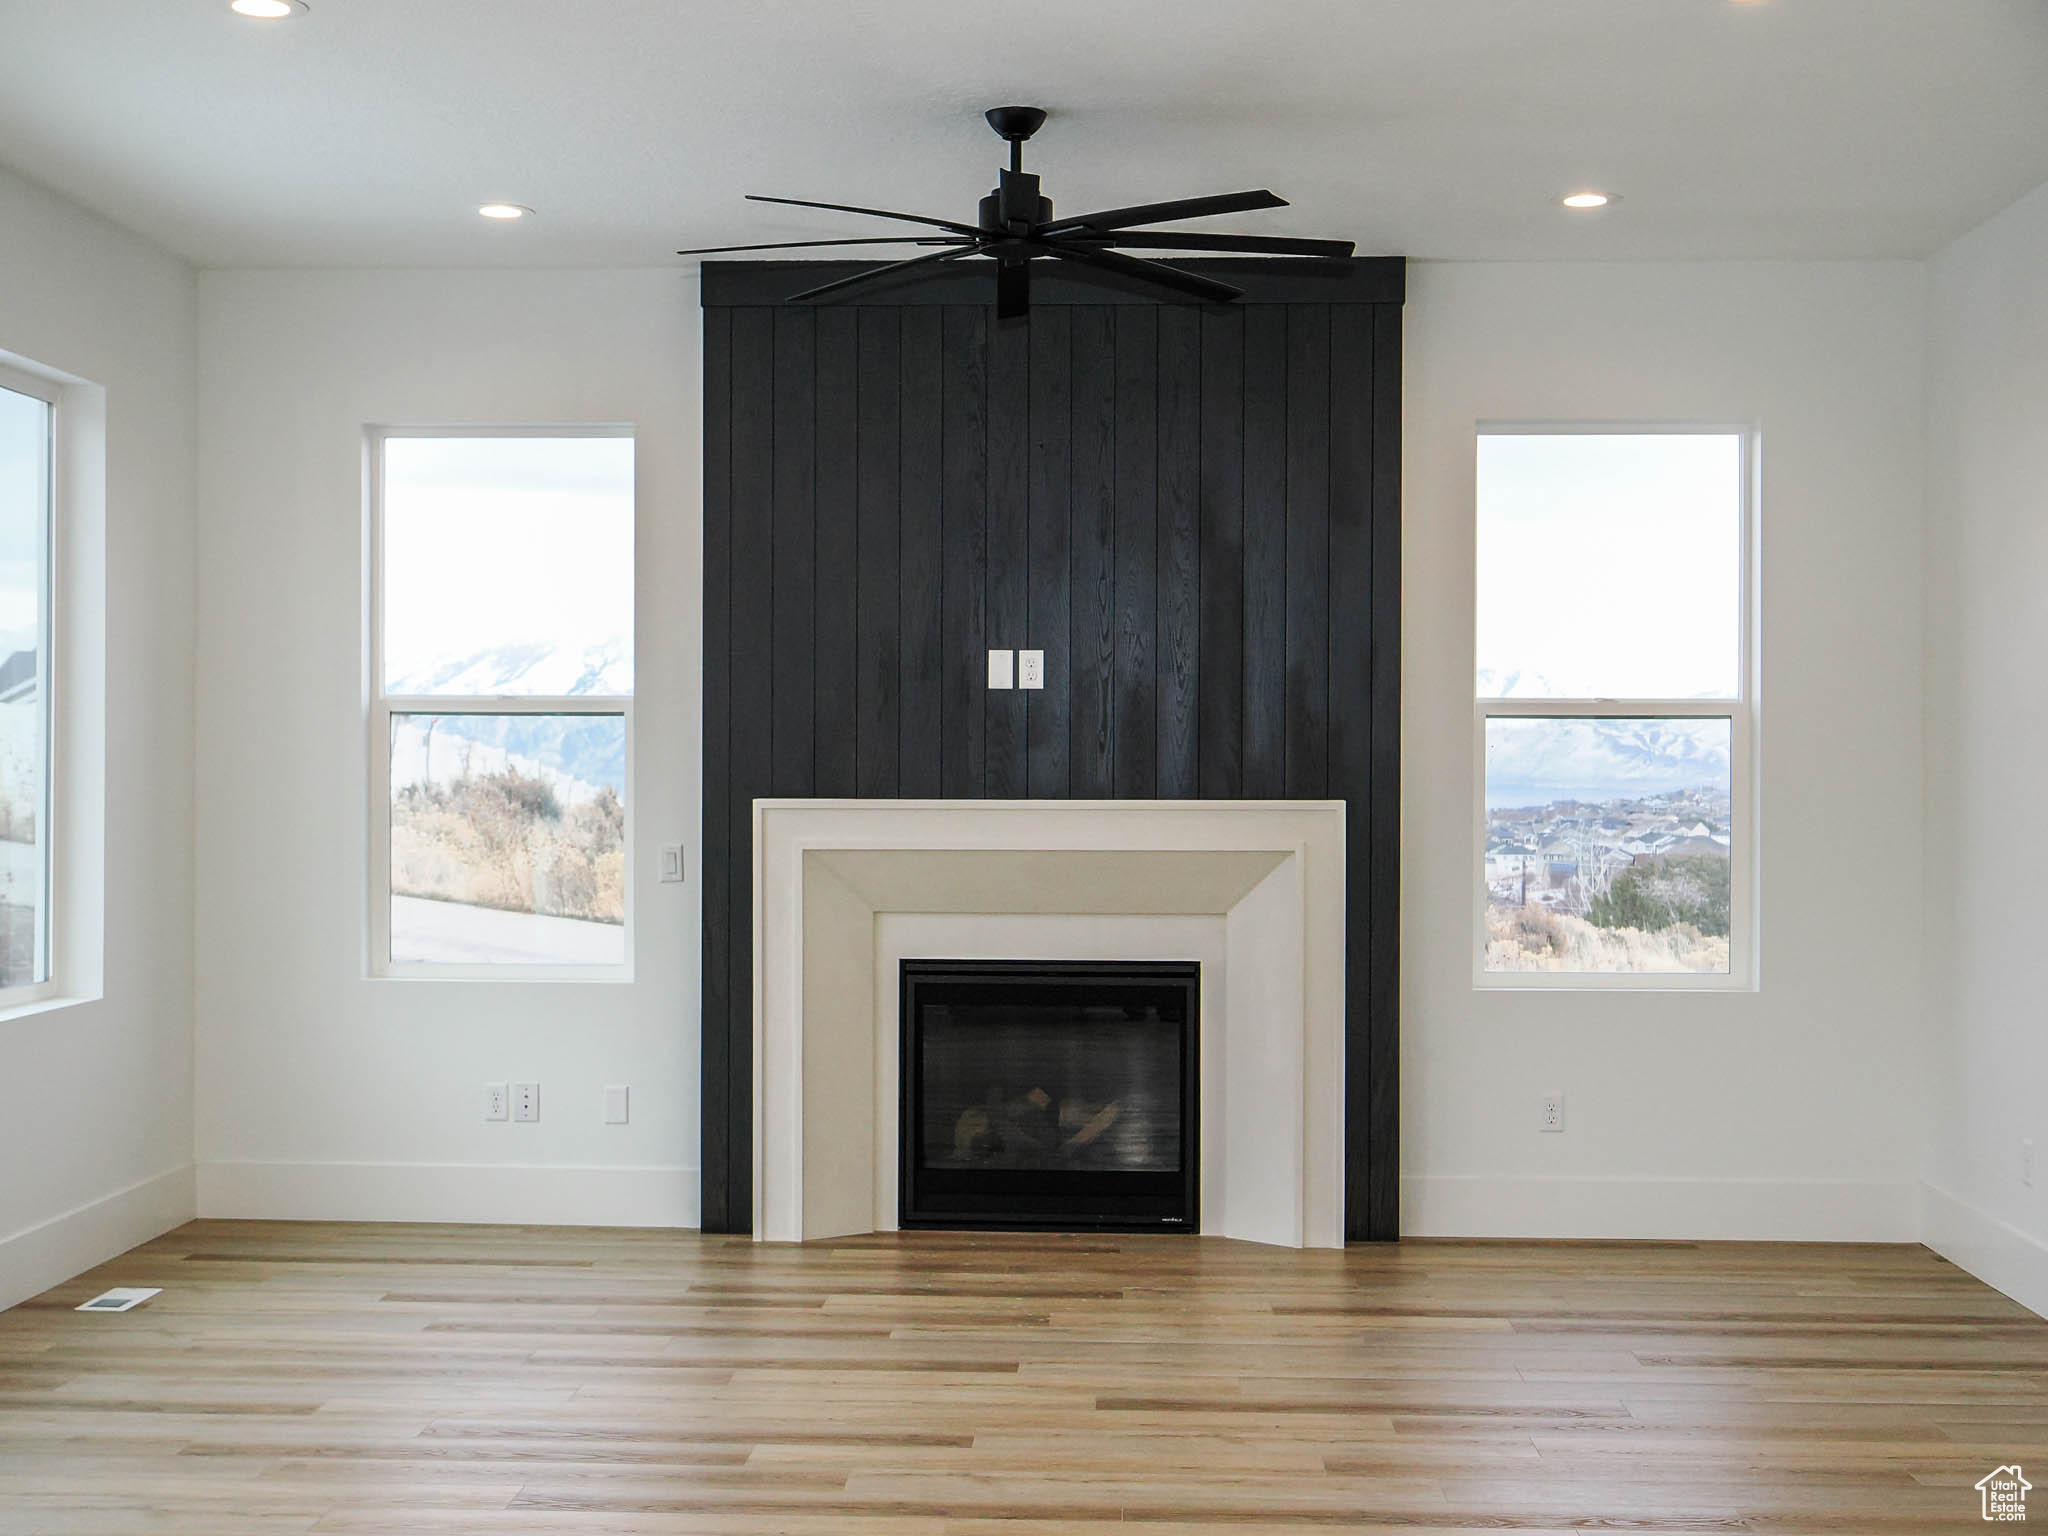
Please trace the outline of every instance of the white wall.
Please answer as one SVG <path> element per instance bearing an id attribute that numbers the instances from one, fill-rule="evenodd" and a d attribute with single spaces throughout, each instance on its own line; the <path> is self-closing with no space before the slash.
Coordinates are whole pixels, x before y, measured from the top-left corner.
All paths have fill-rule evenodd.
<path id="1" fill-rule="evenodd" d="M 1918 1235 L 1917 1184 L 1927 1148 L 1927 1061 L 1918 1012 L 1921 931 L 1920 530 L 1924 267 L 1906 263 L 1416 265 L 1407 313 L 1403 893 L 1403 1226 L 1410 1233 L 1908 1239 Z M 1478 992 L 1472 984 L 1473 427 L 1487 419 L 1757 421 L 1762 434 L 1760 989 L 1734 994 Z M 1556 1088 L 1568 1096 L 1564 1135 L 1536 1131 L 1538 1094 Z"/>
<path id="2" fill-rule="evenodd" d="M 2042 681 L 2048 662 L 2048 187 L 2044 187 L 1949 248 L 1935 263 L 1930 322 L 1928 507 L 1929 657 L 1926 686 L 1929 895 L 1927 1018 L 1941 1072 L 1931 1080 L 1938 1116 L 1926 1231 L 1930 1244 L 2040 1312 L 2048 1312 L 2048 939 L 2041 850 L 2048 841 L 2048 703 Z M 2037 1169 L 2031 1189 L 2021 1181 L 2021 1138 L 2035 1144 Z"/>
<path id="3" fill-rule="evenodd" d="M 698 309 L 695 284 L 675 271 L 210 272 L 200 277 L 200 520 L 197 1152 L 201 1211 L 214 1215 L 691 1225 L 698 1213 L 697 867 L 700 610 Z M 630 422 L 637 427 L 639 488 L 635 777 L 629 824 L 636 852 L 637 979 L 622 984 L 377 980 L 364 977 L 366 810 L 363 672 L 363 436 L 365 424 Z M 485 1081 L 540 1081 L 540 1124 L 485 1123 L 481 1095 Z M 659 842 L 688 843 L 688 883 L 657 885 Z M 601 1086 L 631 1085 L 632 1124 L 600 1124 Z"/>
<path id="4" fill-rule="evenodd" d="M 1921 930 L 1920 513 L 1925 268 L 1913 263 L 1415 266 L 1408 314 L 1404 1220 L 1410 1232 L 1912 1238 L 1929 1138 L 1917 936 Z M 697 335 L 694 291 L 677 274 L 661 273 L 216 273 L 202 277 L 198 1148 L 203 1209 L 224 1214 L 687 1222 L 696 1212 L 696 891 L 650 885 L 652 842 L 694 837 L 697 819 Z M 1764 441 L 1761 989 L 1721 995 L 1475 993 L 1470 980 L 1472 435 L 1477 419 L 1569 418 L 1757 420 Z M 642 440 L 639 980 L 621 987 L 367 981 L 362 973 L 361 431 L 364 422 L 632 419 Z M 527 1077 L 544 1082 L 541 1125 L 485 1125 L 476 1104 L 482 1081 Z M 632 1082 L 636 1124 L 622 1131 L 597 1124 L 597 1088 Z M 1567 1133 L 1535 1132 L 1536 1094 L 1555 1087 L 1569 1096 Z"/>
<path id="5" fill-rule="evenodd" d="M 192 936 L 188 902 L 192 836 L 194 274 L 182 263 L 98 217 L 0 170 L 0 350 L 104 389 L 105 433 L 104 551 L 75 548 L 88 563 L 104 558 L 104 591 L 86 620 L 105 634 L 103 731 L 106 879 L 100 999 L 0 1020 L 0 1307 L 9 1306 L 192 1215 Z M 73 853 L 97 863 L 97 849 L 73 843 Z"/>

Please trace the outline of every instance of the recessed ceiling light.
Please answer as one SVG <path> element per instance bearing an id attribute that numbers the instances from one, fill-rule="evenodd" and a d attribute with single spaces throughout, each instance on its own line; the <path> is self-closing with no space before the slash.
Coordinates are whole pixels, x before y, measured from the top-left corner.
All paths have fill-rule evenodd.
<path id="1" fill-rule="evenodd" d="M 501 221 L 514 221 L 528 216 L 533 212 L 532 208 L 505 202 L 488 202 L 478 207 L 477 212 L 484 218 Z"/>
<path id="2" fill-rule="evenodd" d="M 270 20 L 288 19 L 306 12 L 309 8 L 304 0 L 230 0 L 230 9 L 242 16 L 253 19 Z"/>
<path id="3" fill-rule="evenodd" d="M 1616 200 L 1610 195 L 1595 191 L 1585 191 L 1568 195 L 1561 199 L 1563 207 L 1576 210 L 1588 210 L 1604 207 Z"/>

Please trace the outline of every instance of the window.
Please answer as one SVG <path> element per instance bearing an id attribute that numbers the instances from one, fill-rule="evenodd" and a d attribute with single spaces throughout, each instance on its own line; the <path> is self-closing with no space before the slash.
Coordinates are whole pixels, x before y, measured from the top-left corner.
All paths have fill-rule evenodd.
<path id="1" fill-rule="evenodd" d="M 620 978 L 630 962 L 630 845 L 627 837 L 634 681 L 634 440 L 618 429 L 467 430 L 455 432 L 381 430 L 370 438 L 372 586 L 370 612 L 372 871 L 371 967 L 378 974 Z"/>
<path id="2" fill-rule="evenodd" d="M 1754 438 L 1739 428 L 1485 426 L 1478 437 L 1475 746 L 1479 792 L 1475 970 L 1480 985 L 1747 986 L 1751 972 L 1749 537 Z"/>
<path id="3" fill-rule="evenodd" d="M 12 373 L 0 373 L 0 1005 L 40 997 L 51 981 L 52 839 L 52 620 L 56 389 Z"/>

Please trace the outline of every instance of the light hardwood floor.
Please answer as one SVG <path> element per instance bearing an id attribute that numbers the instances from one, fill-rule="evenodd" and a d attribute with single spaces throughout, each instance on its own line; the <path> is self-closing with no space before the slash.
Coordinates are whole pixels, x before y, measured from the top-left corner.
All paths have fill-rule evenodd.
<path id="1" fill-rule="evenodd" d="M 2038 1465 L 2037 1520 L 2048 1521 L 2048 1324 L 1919 1247 L 1424 1242 L 1306 1254 L 1206 1238 L 887 1236 L 796 1248 L 671 1232 L 197 1221 L 0 1317 L 0 1532 L 98 1536 L 150 1533 L 874 1533 L 1048 1536 L 1139 1523 L 1154 1532 L 1249 1533 L 1298 1530 L 1931 1532 L 1982 1529 L 1973 1483 L 2000 1464 Z M 126 1316 L 76 1314 L 69 1307 L 112 1284 L 162 1285 L 162 1297 Z"/>

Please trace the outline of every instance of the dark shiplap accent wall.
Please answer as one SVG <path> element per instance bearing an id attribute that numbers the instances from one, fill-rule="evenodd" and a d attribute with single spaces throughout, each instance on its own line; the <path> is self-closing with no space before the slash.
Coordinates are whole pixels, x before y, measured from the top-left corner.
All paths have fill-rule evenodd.
<path id="1" fill-rule="evenodd" d="M 1234 306 L 1158 304 L 1077 284 L 1039 283 L 1028 323 L 995 321 L 980 284 L 887 288 L 868 302 L 807 308 L 774 302 L 844 264 L 716 263 L 705 265 L 705 819 L 703 831 L 703 1218 L 706 1231 L 746 1230 L 751 1212 L 751 816 L 755 797 L 1342 798 L 1347 802 L 1347 1234 L 1358 1239 L 1397 1235 L 1397 918 L 1399 603 L 1400 262 L 1372 259 L 1307 274 L 1294 263 L 1192 263 L 1249 286 Z M 987 691 L 988 647 L 1044 649 L 1044 690 Z"/>

